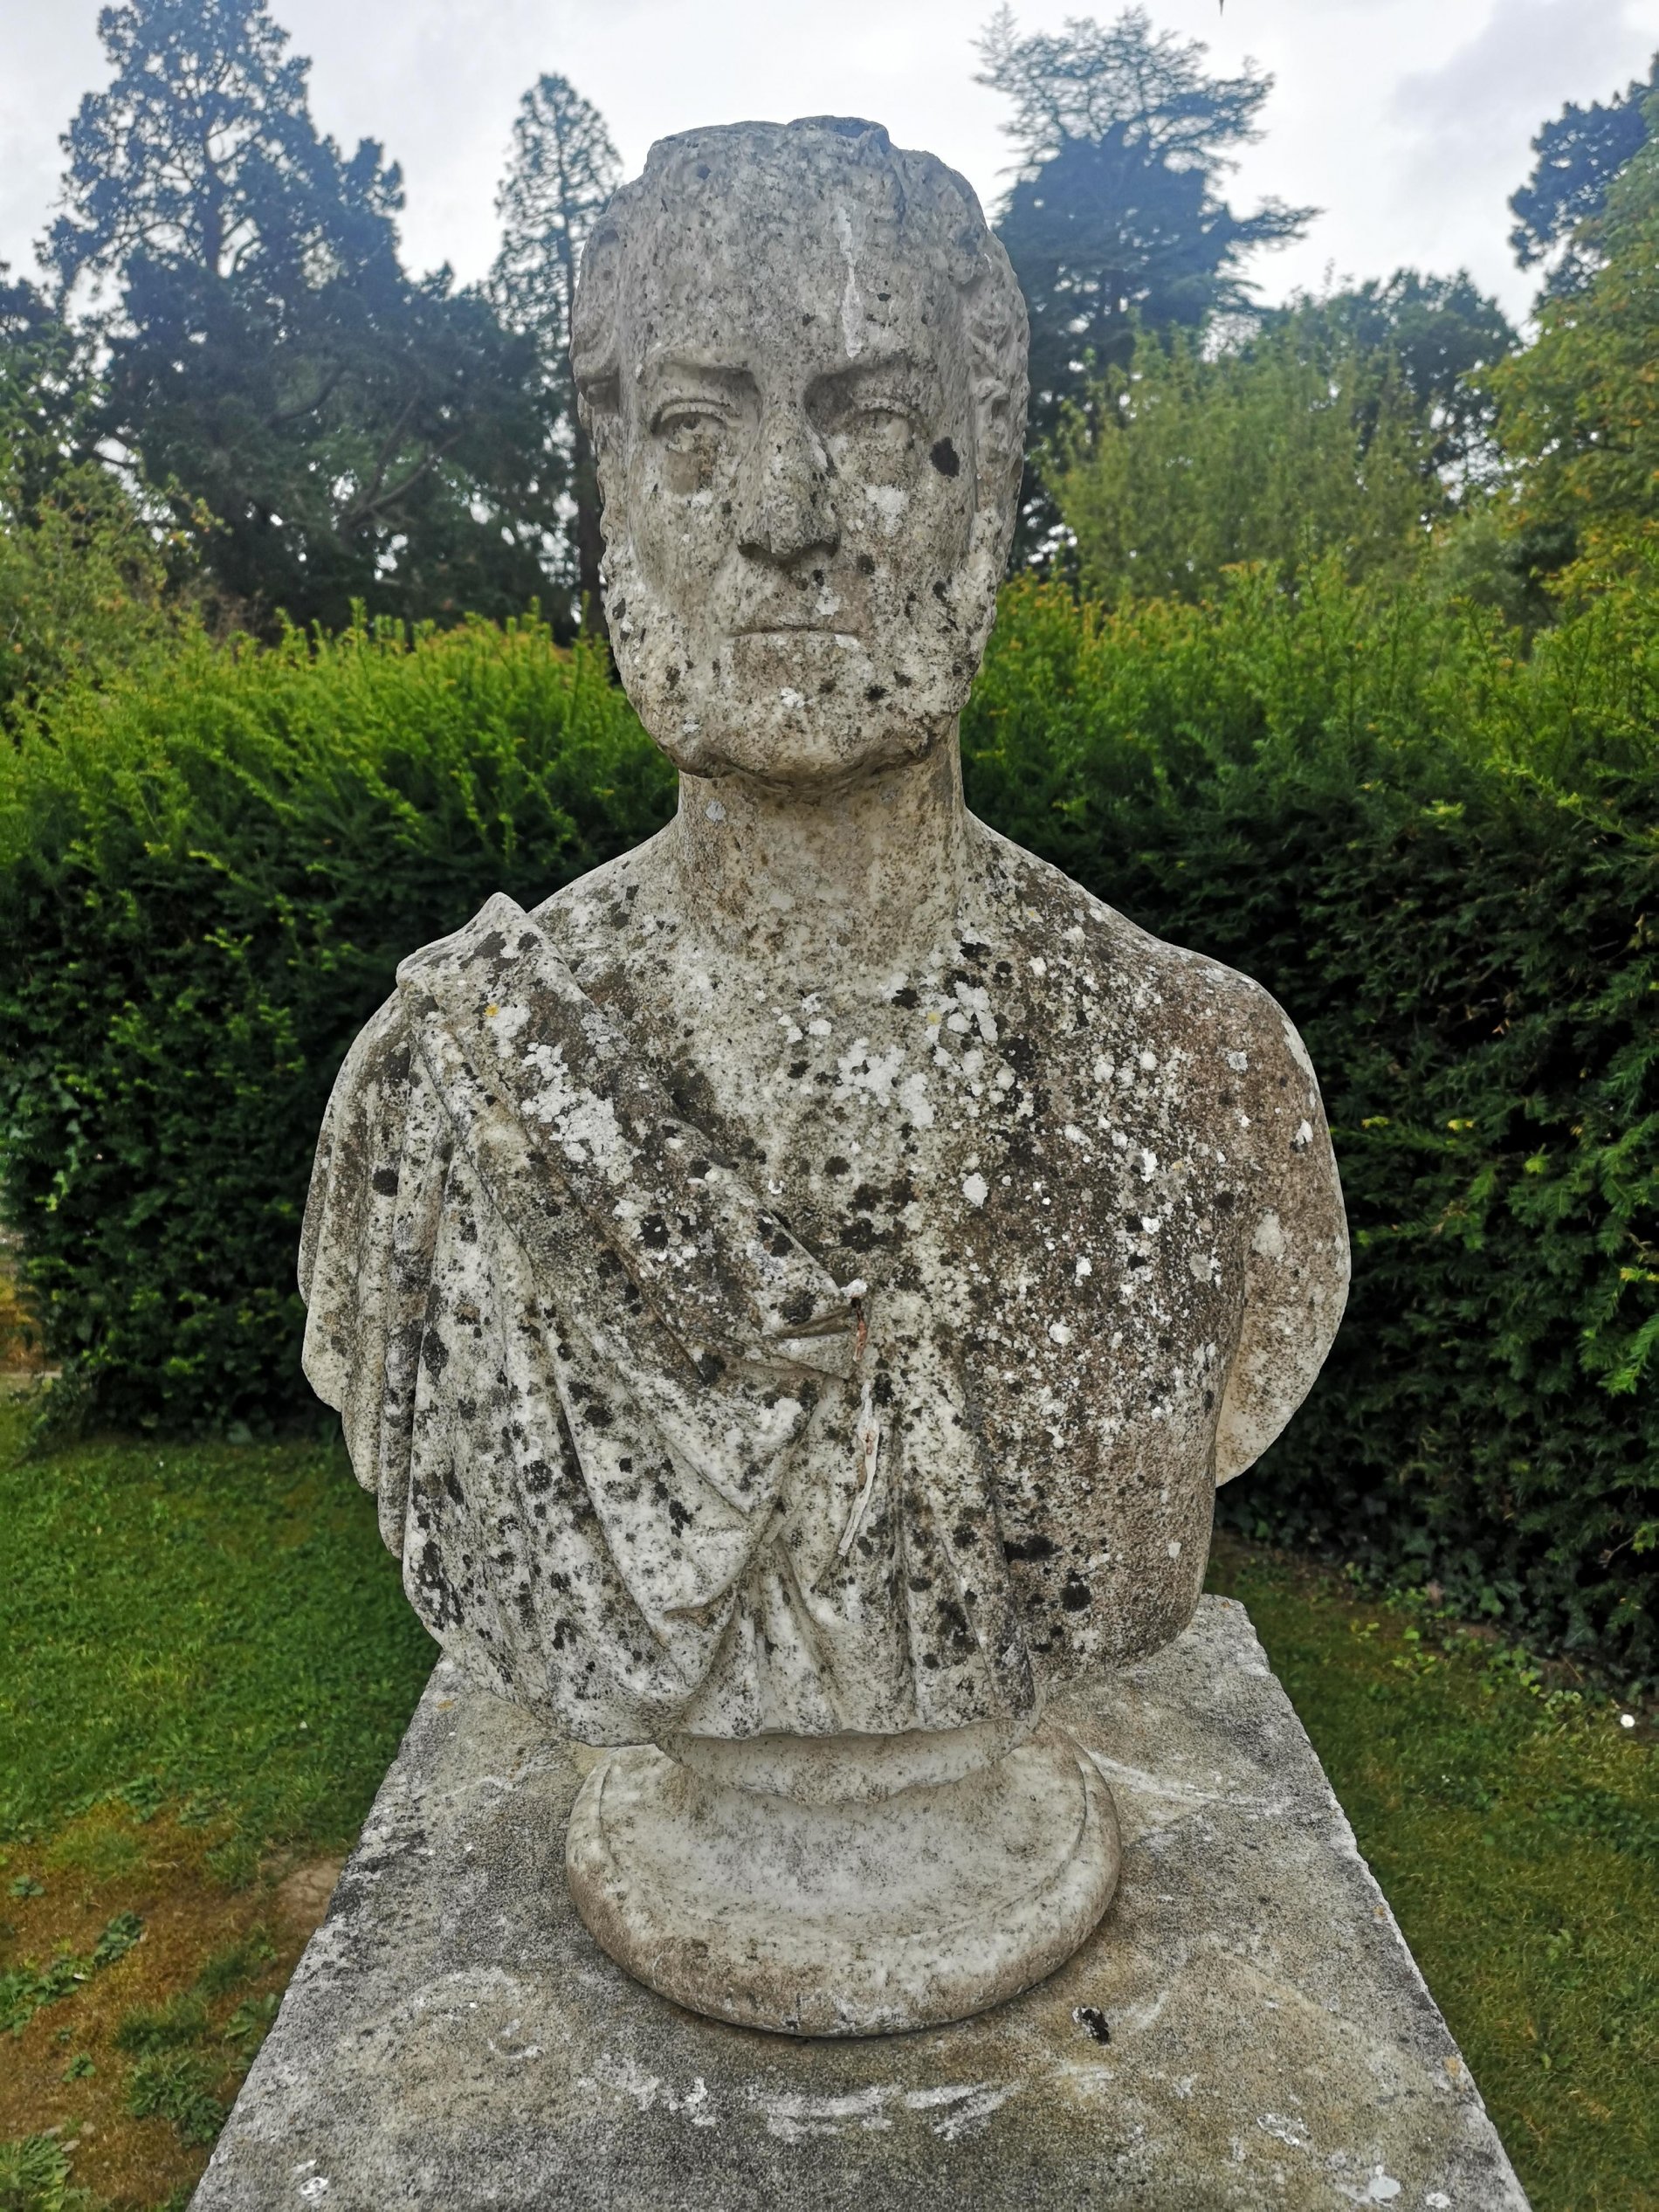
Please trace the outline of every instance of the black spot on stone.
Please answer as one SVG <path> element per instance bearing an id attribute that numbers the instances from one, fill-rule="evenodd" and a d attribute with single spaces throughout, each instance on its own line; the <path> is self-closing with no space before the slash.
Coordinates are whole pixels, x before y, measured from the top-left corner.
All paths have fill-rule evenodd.
<path id="1" fill-rule="evenodd" d="M 399 1178 L 396 1170 L 383 1166 L 375 1171 L 372 1180 L 374 1189 L 380 1196 L 395 1196 L 399 1188 Z"/>
<path id="2" fill-rule="evenodd" d="M 661 1251 L 667 1248 L 670 1239 L 667 1225 L 659 1214 L 654 1213 L 646 1216 L 641 1223 L 640 1238 L 642 1244 L 649 1251 Z"/>
<path id="3" fill-rule="evenodd" d="M 940 440 L 931 449 L 930 458 L 934 467 L 943 475 L 953 479 L 960 473 L 960 460 L 953 442 L 947 437 Z"/>
<path id="4" fill-rule="evenodd" d="M 903 987 L 893 995 L 892 1003 L 908 1010 L 914 1010 L 919 1003 L 919 995 L 913 987 L 906 986 Z"/>
<path id="5" fill-rule="evenodd" d="M 879 703 L 887 695 L 885 687 L 879 685 L 872 684 L 866 688 L 864 697 L 867 702 L 872 704 Z"/>
<path id="6" fill-rule="evenodd" d="M 705 181 L 709 177 L 712 172 L 709 165 L 706 163 L 699 163 L 696 168 L 696 174 L 699 179 Z"/>
<path id="7" fill-rule="evenodd" d="M 859 571 L 866 576 L 875 574 L 876 563 L 873 556 L 867 553 L 861 553 L 857 557 L 857 565 Z"/>
<path id="8" fill-rule="evenodd" d="M 724 1362 L 712 1352 L 706 1352 L 698 1358 L 696 1364 L 700 1379 L 706 1384 L 712 1385 L 717 1382 L 724 1371 Z"/>
<path id="9" fill-rule="evenodd" d="M 790 1079 L 794 1080 L 798 1079 L 808 1072 L 809 1064 L 806 1059 L 797 1059 L 790 1064 L 788 1072 Z"/>
<path id="10" fill-rule="evenodd" d="M 678 1499 L 671 1499 L 668 1508 L 669 1517 L 676 1534 L 682 1533 L 685 1528 L 690 1526 L 694 1517 L 689 1509 Z"/>
<path id="11" fill-rule="evenodd" d="M 1036 1561 L 1052 1556 L 1056 1549 L 1054 1542 L 1047 1535 L 1038 1533 L 1005 1544 L 1003 1547 L 1006 1558 L 1012 1561 Z"/>
<path id="12" fill-rule="evenodd" d="M 947 585 L 942 579 L 935 582 L 932 587 L 933 596 L 941 603 L 946 600 L 947 594 Z"/>
<path id="13" fill-rule="evenodd" d="M 1089 1586 L 1072 1570 L 1061 1591 L 1061 1603 L 1067 1611 L 1077 1612 L 1088 1609 L 1091 1602 L 1091 1595 Z"/>
<path id="14" fill-rule="evenodd" d="M 830 1155 L 824 1161 L 824 1172 L 833 1177 L 843 1176 L 850 1172 L 850 1161 L 840 1155 Z"/>
<path id="15" fill-rule="evenodd" d="M 1097 2007 L 1084 2005 L 1074 2009 L 1073 2018 L 1083 2030 L 1099 2044 L 1105 2045 L 1111 2043 L 1109 2025 L 1103 2013 Z"/>

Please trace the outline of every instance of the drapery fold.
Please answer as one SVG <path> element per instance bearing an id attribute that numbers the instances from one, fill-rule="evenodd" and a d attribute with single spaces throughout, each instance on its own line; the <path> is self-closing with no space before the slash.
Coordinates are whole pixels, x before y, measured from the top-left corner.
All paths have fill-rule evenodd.
<path id="1" fill-rule="evenodd" d="M 629 1741 L 680 1727 L 719 1734 L 946 1727 L 1029 1707 L 1031 1680 L 1012 1604 L 988 1471 L 952 1346 L 939 1340 L 918 1300 L 898 1292 L 856 1305 L 781 1218 L 685 1118 L 612 1016 L 587 997 L 536 921 L 498 896 L 465 928 L 402 964 L 396 996 L 365 1031 L 341 1071 L 320 1142 L 302 1248 L 306 1375 L 342 1416 L 348 1448 L 420 1616 L 447 1648 L 499 1687 L 588 1741 Z M 873 1460 L 858 1432 L 865 1397 L 880 1438 Z"/>

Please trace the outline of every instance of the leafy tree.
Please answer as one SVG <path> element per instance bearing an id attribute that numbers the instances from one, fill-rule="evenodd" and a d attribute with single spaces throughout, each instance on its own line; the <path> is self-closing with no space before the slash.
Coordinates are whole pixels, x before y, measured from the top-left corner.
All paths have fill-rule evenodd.
<path id="1" fill-rule="evenodd" d="M 1593 225 L 1606 205 L 1611 183 L 1646 141 L 1650 127 L 1647 103 L 1659 86 L 1659 56 L 1656 56 L 1646 80 L 1634 80 L 1622 93 L 1584 108 L 1572 102 L 1531 141 L 1537 158 L 1531 179 L 1511 197 L 1510 207 L 1517 220 L 1509 243 L 1523 269 L 1549 261 L 1543 298 L 1557 297 L 1584 290 L 1602 263 Z"/>
<path id="2" fill-rule="evenodd" d="M 88 429 L 92 395 L 87 344 L 63 323 L 41 292 L 24 282 L 11 283 L 0 265 L 0 721 L 14 719 L 72 676 L 100 679 L 138 661 L 177 628 L 177 612 L 167 604 L 171 544 L 155 528 L 121 478 L 93 451 Z"/>
<path id="3" fill-rule="evenodd" d="M 1446 503 L 1434 469 L 1434 426 L 1388 355 L 1347 347 L 1335 352 L 1318 314 L 1284 319 L 1240 349 L 1210 355 L 1187 333 L 1141 336 L 1127 365 L 1107 368 L 1088 414 L 1075 412 L 1050 452 L 1049 487 L 1074 542 L 1078 580 L 1085 596 L 1113 605 L 1147 598 L 1206 599 L 1218 589 L 1229 567 L 1265 562 L 1294 576 L 1332 560 L 1352 577 L 1407 567 L 1426 542 L 1428 521 Z"/>
<path id="4" fill-rule="evenodd" d="M 425 616 L 518 607 L 543 584 L 542 553 L 558 512 L 530 346 L 504 332 L 479 294 L 452 292 L 447 271 L 415 283 L 402 271 L 393 217 L 401 205 L 401 177 L 368 140 L 348 159 L 314 127 L 306 102 L 306 69 L 258 0 L 116 0 L 99 18 L 114 79 L 85 100 L 64 144 L 69 158 L 63 206 L 44 249 L 65 288 L 119 281 L 121 307 L 107 320 L 107 393 L 100 428 L 139 454 L 152 481 L 173 485 L 175 520 L 191 531 L 203 508 L 214 518 L 201 550 L 223 590 L 256 613 L 341 625 L 355 598 L 384 611 Z"/>
<path id="5" fill-rule="evenodd" d="M 1645 567 L 1659 555 L 1659 391 L 1653 364 L 1659 353 L 1659 144 L 1650 135 L 1612 184 L 1594 230 L 1603 264 L 1582 291 L 1545 300 L 1536 342 L 1495 371 L 1500 436 L 1518 481 L 1518 513 L 1523 529 L 1556 534 L 1580 559 L 1580 579 L 1594 583 Z M 1647 108 L 1650 123 L 1659 107 L 1658 97 Z"/>
<path id="6" fill-rule="evenodd" d="M 492 296 L 508 327 L 531 334 L 537 346 L 544 382 L 556 408 L 558 434 L 569 456 L 569 484 L 575 511 L 572 535 L 577 596 L 587 620 L 599 607 L 601 545 L 597 484 L 590 444 L 578 417 L 574 376 L 570 364 L 571 308 L 581 253 L 594 224 L 621 178 L 620 159 L 600 113 L 562 75 L 543 74 L 524 95 L 514 124 L 512 157 L 497 200 L 504 236 L 492 278 Z"/>
<path id="7" fill-rule="evenodd" d="M 1267 323 L 1293 316 L 1309 338 L 1320 327 L 1328 332 L 1332 349 L 1391 359 L 1416 406 L 1436 430 L 1435 464 L 1440 470 L 1466 481 L 1490 475 L 1497 464 L 1492 438 L 1496 409 L 1486 372 L 1514 349 L 1518 335 L 1496 300 L 1480 292 L 1466 272 L 1442 278 L 1401 267 L 1386 280 L 1373 279 L 1263 318 Z"/>
<path id="8" fill-rule="evenodd" d="M 1268 200 L 1251 214 L 1237 215 L 1219 191 L 1229 148 L 1253 141 L 1272 79 L 1251 69 L 1232 79 L 1206 73 L 1203 44 L 1154 31 L 1143 8 L 1132 7 L 1108 27 L 1087 18 L 1070 19 L 1060 33 L 1019 36 L 1005 6 L 981 38 L 981 82 L 1008 96 L 1018 169 L 997 225 L 1025 293 L 1031 320 L 1032 438 L 1051 436 L 1067 403 L 1086 404 L 1091 377 L 1106 366 L 1123 366 L 1134 348 L 1134 327 L 1199 329 L 1214 314 L 1245 308 L 1252 293 L 1241 265 L 1252 251 L 1299 237 L 1314 211 Z M 1024 514 L 1023 548 L 1028 554 L 1045 518 L 1039 501 Z"/>

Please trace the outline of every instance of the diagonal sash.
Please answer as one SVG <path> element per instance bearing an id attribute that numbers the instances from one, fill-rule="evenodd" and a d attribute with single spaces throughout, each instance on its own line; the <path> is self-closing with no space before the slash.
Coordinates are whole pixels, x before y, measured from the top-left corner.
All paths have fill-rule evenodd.
<path id="1" fill-rule="evenodd" d="M 802 1368 L 843 1378 L 852 1371 L 856 1314 L 843 1289 L 674 1107 L 660 1081 L 611 1017 L 585 996 L 540 927 L 511 899 L 498 893 L 465 929 L 404 961 L 397 975 L 418 1053 L 500 1219 L 523 1248 L 552 1305 L 622 1376 L 673 1447 L 733 1502 L 748 1509 L 769 1491 L 761 1466 L 797 1430 L 816 1393 Z"/>

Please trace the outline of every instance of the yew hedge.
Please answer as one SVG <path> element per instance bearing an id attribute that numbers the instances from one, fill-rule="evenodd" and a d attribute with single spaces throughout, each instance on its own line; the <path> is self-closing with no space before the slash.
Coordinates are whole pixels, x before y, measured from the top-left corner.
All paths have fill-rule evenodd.
<path id="1" fill-rule="evenodd" d="M 1311 1403 L 1262 1466 L 1222 1497 L 1236 1525 L 1354 1558 L 1645 1678 L 1659 1671 L 1653 1612 L 1659 1471 L 1653 1366 L 1659 1292 L 1659 596 L 1627 591 L 1523 647 L 1491 618 L 1402 585 L 1355 589 L 1328 575 L 1289 595 L 1262 574 L 1236 575 L 1210 606 L 1148 605 L 1109 617 L 1029 582 L 1010 587 L 963 732 L 970 803 L 1144 923 L 1260 975 L 1298 1022 L 1323 1078 L 1355 1236 L 1350 1319 Z M 228 651 L 194 642 L 160 679 L 62 693 L 0 759 L 0 1161 L 35 1303 L 77 1404 L 121 1425 L 278 1424 L 305 1409 L 292 1258 L 315 1129 L 337 1061 L 405 950 L 457 924 L 497 887 L 528 901 L 651 831 L 671 805 L 672 783 L 592 648 L 561 654 L 534 620 Z"/>

